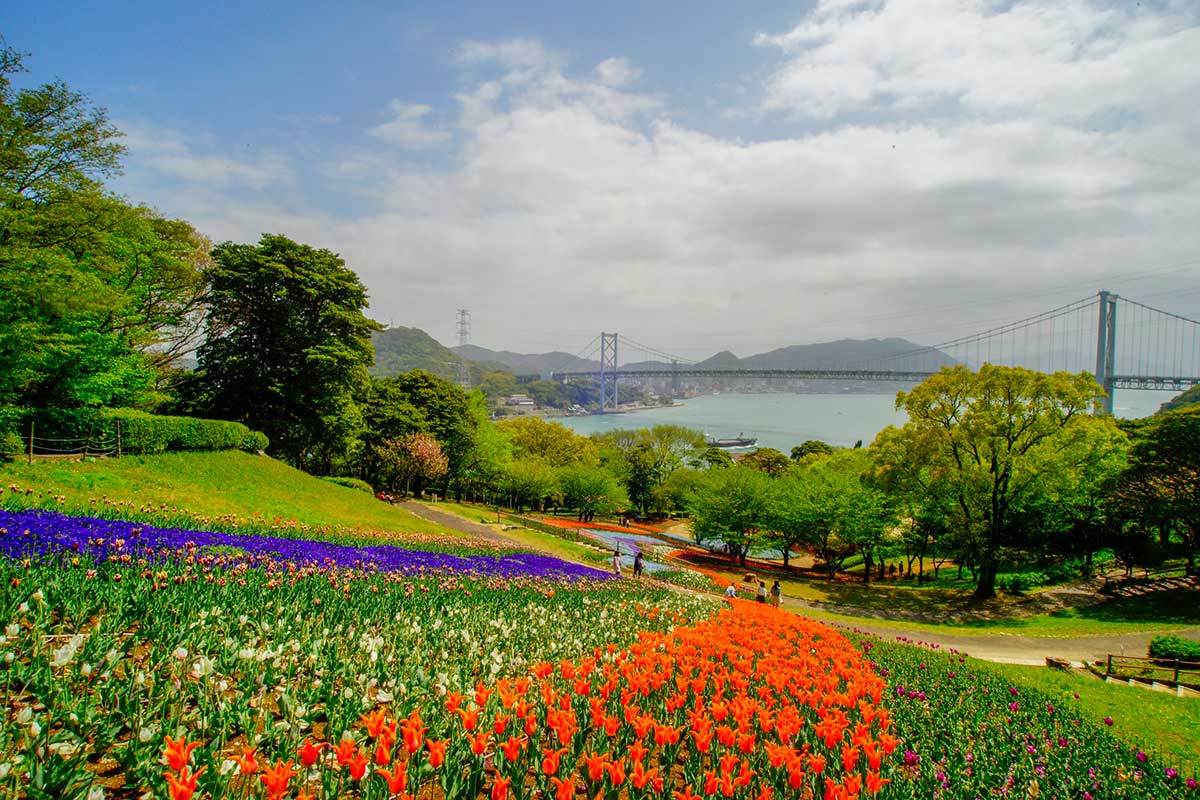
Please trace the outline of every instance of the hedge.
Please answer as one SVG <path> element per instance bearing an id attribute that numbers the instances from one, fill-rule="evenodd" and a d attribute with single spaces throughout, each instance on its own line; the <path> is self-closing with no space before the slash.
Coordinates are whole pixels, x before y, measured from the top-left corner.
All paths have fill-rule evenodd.
<path id="1" fill-rule="evenodd" d="M 1148 654 L 1150 658 L 1162 660 L 1176 660 L 1196 662 L 1200 663 L 1200 641 L 1188 639 L 1173 635 L 1160 635 L 1152 638 L 1148 648 Z"/>
<path id="2" fill-rule="evenodd" d="M 346 488 L 359 490 L 374 495 L 374 490 L 369 483 L 359 479 L 350 477 L 329 476 L 322 479 L 326 481 Z"/>
<path id="3" fill-rule="evenodd" d="M 145 412 L 129 409 L 106 409 L 101 417 L 114 425 L 119 424 L 122 451 L 130 453 L 156 454 L 171 450 L 222 450 L 238 448 L 249 433 L 249 429 L 241 423 L 188 417 L 153 415 Z"/>

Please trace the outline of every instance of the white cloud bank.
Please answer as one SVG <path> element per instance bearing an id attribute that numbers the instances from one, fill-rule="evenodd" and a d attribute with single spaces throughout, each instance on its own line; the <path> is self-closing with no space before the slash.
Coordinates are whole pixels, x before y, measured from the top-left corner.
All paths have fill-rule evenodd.
<path id="1" fill-rule="evenodd" d="M 342 252 L 367 283 L 378 319 L 422 326 L 448 339 L 455 307 L 472 307 L 477 342 L 526 349 L 583 343 L 600 330 L 618 330 L 665 349 L 703 357 L 719 346 L 750 350 L 841 336 L 904 334 L 927 341 L 964 332 L 979 309 L 896 320 L 892 313 L 1000 294 L 1019 297 L 1001 318 L 1054 305 L 1035 293 L 1039 287 L 1079 283 L 1078 297 L 1099 288 L 1099 277 L 1200 257 L 1200 158 L 1193 147 L 1200 133 L 1200 13 L 1190 0 L 1153 5 L 1059 0 L 1000 2 L 980 0 L 824 0 L 792 30 L 759 34 L 754 43 L 778 53 L 778 65 L 759 89 L 758 119 L 785 135 L 746 141 L 718 137 L 674 123 L 659 97 L 632 88 L 647 77 L 619 57 L 576 72 L 534 40 L 465 43 L 456 56 L 469 78 L 459 95 L 451 165 L 435 168 L 376 153 L 365 163 L 359 153 L 327 171 L 325 179 L 369 199 L 373 210 L 350 218 L 304 216 L 290 229 L 277 213 L 238 208 L 210 216 L 215 236 L 255 237 L 258 230 L 282 230 Z M 392 121 L 370 132 L 410 148 L 447 144 L 450 134 L 426 126 L 428 108 L 396 103 Z"/>

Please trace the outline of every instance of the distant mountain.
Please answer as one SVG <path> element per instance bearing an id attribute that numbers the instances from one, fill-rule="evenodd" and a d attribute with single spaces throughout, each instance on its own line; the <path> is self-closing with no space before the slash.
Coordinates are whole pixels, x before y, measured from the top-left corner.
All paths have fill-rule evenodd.
<path id="1" fill-rule="evenodd" d="M 755 369 L 836 369 L 869 366 L 870 361 L 912 353 L 894 361 L 896 369 L 925 372 L 933 372 L 944 366 L 957 363 L 952 357 L 940 351 L 930 350 L 907 340 L 898 338 L 860 340 L 844 339 L 832 342 L 784 347 L 740 360 L 739 367 Z"/>
<path id="2" fill-rule="evenodd" d="M 539 375 L 545 372 L 580 371 L 599 370 L 599 362 L 585 359 L 560 351 L 538 354 L 521 354 L 509 351 L 494 351 L 472 344 L 452 348 L 456 354 L 475 362 L 488 362 L 503 365 L 517 375 Z"/>

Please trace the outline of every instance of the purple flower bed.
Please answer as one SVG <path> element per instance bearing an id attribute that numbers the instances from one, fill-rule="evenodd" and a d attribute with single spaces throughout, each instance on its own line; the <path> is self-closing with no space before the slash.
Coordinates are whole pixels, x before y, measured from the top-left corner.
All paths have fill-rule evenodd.
<path id="1" fill-rule="evenodd" d="M 127 521 L 70 516 L 57 512 L 37 510 L 14 512 L 0 510 L 0 555 L 16 560 L 25 559 L 40 560 L 64 553 L 88 558 L 93 564 L 120 555 L 160 562 L 214 553 L 213 548 L 228 548 L 223 564 L 364 568 L 412 575 L 449 572 L 508 577 L 537 577 L 561 580 L 608 580 L 611 574 L 544 555 L 521 553 L 492 556 L 478 555 L 462 556 L 406 549 L 392 545 L 353 546 L 322 541 L 156 527 Z"/>

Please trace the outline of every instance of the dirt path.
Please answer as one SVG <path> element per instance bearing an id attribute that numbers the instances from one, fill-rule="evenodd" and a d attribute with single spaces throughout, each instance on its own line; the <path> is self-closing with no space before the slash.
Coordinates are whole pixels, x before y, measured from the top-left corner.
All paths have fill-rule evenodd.
<path id="1" fill-rule="evenodd" d="M 500 533 L 492 526 L 469 521 L 455 514 L 434 509 L 413 500 L 408 500 L 398 505 L 416 516 L 439 525 L 506 547 L 523 547 L 520 543 Z"/>

